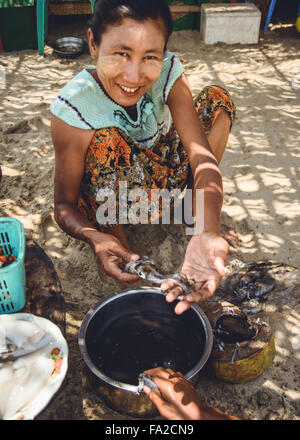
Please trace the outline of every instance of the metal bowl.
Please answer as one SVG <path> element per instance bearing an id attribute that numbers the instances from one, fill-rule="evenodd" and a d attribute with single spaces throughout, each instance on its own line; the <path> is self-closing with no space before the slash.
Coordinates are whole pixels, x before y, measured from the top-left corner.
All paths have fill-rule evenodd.
<path id="1" fill-rule="evenodd" d="M 157 360 L 157 352 L 163 351 L 159 355 L 168 357 L 169 346 L 175 345 L 182 348 L 177 356 L 177 361 L 182 365 L 178 368 L 192 384 L 197 381 L 199 373 L 209 358 L 212 348 L 213 336 L 210 324 L 206 316 L 198 306 L 193 305 L 190 310 L 179 316 L 174 313 L 174 304 L 167 303 L 161 290 L 157 288 L 143 287 L 119 293 L 99 303 L 87 313 L 82 322 L 79 332 L 79 346 L 85 365 L 85 375 L 96 394 L 110 407 L 119 412 L 136 417 L 152 417 L 156 412 L 156 408 L 144 393 L 138 394 L 138 379 L 136 375 L 136 385 L 128 382 L 126 375 L 128 364 L 142 371 L 153 367 L 152 361 Z M 138 337 L 127 337 L 126 330 L 121 333 L 117 323 L 125 320 L 131 326 L 134 321 L 138 323 Z M 188 352 L 191 344 L 193 360 L 193 364 L 187 364 Z M 185 331 L 196 340 L 194 346 L 184 335 Z M 149 365 L 143 364 L 145 359 L 139 357 L 141 353 L 147 354 Z M 113 359 L 109 370 L 102 361 Z M 137 368 L 134 362 L 135 357 L 140 360 Z M 178 332 L 175 328 L 181 328 L 182 332 Z M 101 366 L 98 359 L 102 359 Z M 147 334 L 142 330 L 147 329 Z"/>
<path id="2" fill-rule="evenodd" d="M 64 37 L 56 40 L 52 43 L 52 47 L 55 53 L 59 56 L 63 58 L 75 58 L 82 54 L 85 50 L 87 48 L 87 44 L 83 39 L 75 37 Z"/>

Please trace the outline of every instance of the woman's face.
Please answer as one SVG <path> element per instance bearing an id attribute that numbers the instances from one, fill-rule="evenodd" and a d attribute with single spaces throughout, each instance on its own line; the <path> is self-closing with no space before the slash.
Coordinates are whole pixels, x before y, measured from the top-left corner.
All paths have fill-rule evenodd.
<path id="1" fill-rule="evenodd" d="M 101 37 L 101 43 L 97 47 L 94 42 L 92 32 L 89 28 L 88 35 L 91 55 L 96 61 L 96 71 L 99 79 L 107 94 L 116 102 L 121 106 L 128 107 L 135 105 L 140 99 L 152 86 L 159 76 L 161 71 L 163 61 L 166 36 L 164 25 L 161 20 L 155 20 L 149 19 L 143 22 L 139 22 L 132 19 L 126 18 L 120 24 L 108 27 L 107 31 Z"/>

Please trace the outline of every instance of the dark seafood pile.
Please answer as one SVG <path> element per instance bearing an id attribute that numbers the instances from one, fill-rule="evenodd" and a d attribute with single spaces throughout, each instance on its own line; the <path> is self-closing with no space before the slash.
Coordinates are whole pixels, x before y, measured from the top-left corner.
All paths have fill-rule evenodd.
<path id="1" fill-rule="evenodd" d="M 215 294 L 219 295 L 234 304 L 239 304 L 254 299 L 261 302 L 267 299 L 269 292 L 276 290 L 287 290 L 291 291 L 300 281 L 300 272 L 295 268 L 281 263 L 270 261 L 263 261 L 263 262 L 244 264 L 239 270 L 235 271 L 224 277 Z"/>

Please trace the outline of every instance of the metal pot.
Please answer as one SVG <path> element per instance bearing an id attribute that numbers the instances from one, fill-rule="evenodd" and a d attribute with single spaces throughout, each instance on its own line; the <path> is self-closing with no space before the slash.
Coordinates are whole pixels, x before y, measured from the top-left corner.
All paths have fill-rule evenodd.
<path id="1" fill-rule="evenodd" d="M 72 37 L 63 37 L 56 40 L 50 44 L 55 52 L 59 57 L 64 58 L 72 59 L 76 58 L 80 55 L 85 51 L 87 47 L 87 43 L 82 38 Z"/>
<path id="2" fill-rule="evenodd" d="M 176 315 L 173 310 L 177 302 L 168 303 L 165 299 L 165 295 L 159 288 L 144 287 L 122 292 L 99 303 L 87 313 L 82 322 L 79 332 L 79 347 L 86 366 L 85 370 L 92 388 L 108 406 L 119 412 L 138 417 L 151 417 L 158 413 L 156 408 L 144 393 L 138 394 L 138 374 L 147 369 L 160 365 L 174 369 L 183 373 L 187 379 L 195 383 L 198 374 L 205 364 L 209 357 L 212 349 L 213 337 L 211 326 L 205 314 L 198 306 L 194 305 L 188 311 L 181 315 Z M 171 357 L 177 356 L 174 364 L 167 362 L 171 352 Z M 133 378 L 127 379 L 132 367 Z M 137 331 L 132 336 L 130 332 L 134 327 Z M 117 374 L 112 370 L 118 370 Z"/>

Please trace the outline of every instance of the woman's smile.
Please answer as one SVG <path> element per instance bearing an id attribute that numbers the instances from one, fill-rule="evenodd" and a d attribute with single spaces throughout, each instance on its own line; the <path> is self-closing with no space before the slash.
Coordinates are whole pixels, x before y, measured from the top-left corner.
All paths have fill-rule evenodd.
<path id="1" fill-rule="evenodd" d="M 125 92 L 132 95 L 133 94 L 137 92 L 138 91 L 140 87 L 132 88 L 131 88 L 118 84 L 121 89 Z"/>
<path id="2" fill-rule="evenodd" d="M 141 93 L 141 91 L 143 88 L 142 86 L 134 87 L 130 87 L 119 84 L 118 85 L 118 86 L 121 90 L 124 95 L 124 96 L 128 96 L 128 98 L 130 98 L 135 97 Z"/>

